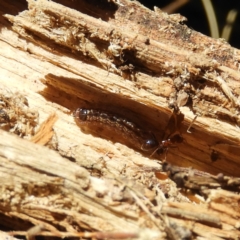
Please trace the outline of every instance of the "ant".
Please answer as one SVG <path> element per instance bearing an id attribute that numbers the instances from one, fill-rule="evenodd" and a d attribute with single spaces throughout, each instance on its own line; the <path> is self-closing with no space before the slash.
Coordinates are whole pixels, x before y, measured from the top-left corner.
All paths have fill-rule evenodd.
<path id="1" fill-rule="evenodd" d="M 176 111 L 174 110 L 172 115 L 168 123 L 167 129 L 169 128 L 173 133 L 169 135 L 166 139 L 159 142 L 154 135 L 153 133 L 152 136 L 152 137 L 146 140 L 145 141 L 142 145 L 141 149 L 145 151 L 147 151 L 154 150 L 150 156 L 151 157 L 156 153 L 159 155 L 164 154 L 162 153 L 167 152 L 170 147 L 178 147 L 174 144 L 177 143 L 181 143 L 183 140 L 182 135 L 181 137 L 180 133 L 177 133 L 180 126 L 180 124 L 183 120 L 184 119 L 184 115 L 179 111 Z M 174 128 L 175 132 L 174 130 L 170 128 Z M 174 124 L 171 123 L 175 122 L 174 123 Z M 174 127 L 171 126 L 173 125 Z"/>
<path id="2" fill-rule="evenodd" d="M 168 149 L 172 147 L 177 147 L 173 144 L 177 143 L 181 143 L 183 140 L 183 138 L 178 134 L 176 134 L 171 137 L 165 140 L 163 140 L 160 142 L 159 143 L 153 134 L 153 138 L 150 138 L 145 141 L 145 143 L 143 143 L 141 148 L 143 151 L 147 151 L 154 150 L 150 156 L 151 157 L 156 153 L 159 155 L 164 154 L 162 153 L 167 152 Z"/>

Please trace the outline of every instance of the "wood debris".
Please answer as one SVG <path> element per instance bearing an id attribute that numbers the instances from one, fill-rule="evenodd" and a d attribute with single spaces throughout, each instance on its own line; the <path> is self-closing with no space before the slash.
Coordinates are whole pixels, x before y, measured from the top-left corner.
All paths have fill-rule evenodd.
<path id="1" fill-rule="evenodd" d="M 2 85 L 0 93 L 0 180 L 0 230 L 0 236 L 10 238 L 24 236 L 30 240 L 40 236 L 44 239 L 56 238 L 133 239 L 240 239 L 239 192 L 240 188 L 239 141 L 239 125 L 240 52 L 221 40 L 209 38 L 190 29 L 182 23 L 187 19 L 179 15 L 169 15 L 156 8 L 154 12 L 145 8 L 135 1 L 124 0 L 91 2 L 83 1 L 69 1 L 67 6 L 44 0 L 28 0 L 28 9 L 18 14 L 6 14 L 0 34 L 1 74 L 12 81 L 0 80 Z M 101 109 L 101 122 L 116 126 L 123 132 L 132 128 L 138 134 L 142 131 L 153 137 L 144 142 L 155 147 L 152 153 L 142 151 L 142 142 L 139 150 L 118 139 L 118 135 L 110 129 L 107 139 L 102 136 L 105 124 L 99 124 L 97 134 L 87 133 L 74 120 L 74 111 L 78 108 Z M 105 112 L 112 112 L 106 118 Z M 96 115 L 91 120 L 96 122 Z"/>

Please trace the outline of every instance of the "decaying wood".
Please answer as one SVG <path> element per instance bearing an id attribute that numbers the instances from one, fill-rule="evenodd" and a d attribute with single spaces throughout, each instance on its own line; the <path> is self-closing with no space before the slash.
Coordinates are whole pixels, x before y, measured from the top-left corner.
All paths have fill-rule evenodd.
<path id="1" fill-rule="evenodd" d="M 147 188 L 144 180 L 131 181 L 123 177 L 99 179 L 91 176 L 87 170 L 63 158 L 54 151 L 1 131 L 0 147 L 1 167 L 1 177 L 2 181 L 1 190 L 1 212 L 6 214 L 5 221 L 11 216 L 25 221 L 25 228 L 31 223 L 42 227 L 35 235 L 67 237 L 72 236 L 88 236 L 80 233 L 82 229 L 103 231 L 102 236 L 99 232 L 89 236 L 103 238 L 109 236 L 103 232 L 113 232 L 112 238 L 118 238 L 122 234 L 125 238 L 134 237 L 142 239 L 146 234 L 153 239 L 165 239 L 164 228 L 174 228 L 170 232 L 175 231 L 177 226 L 184 229 L 192 237 L 191 231 L 202 236 L 200 228 L 211 227 L 211 237 L 218 236 L 229 239 L 235 239 L 240 236 L 239 227 L 239 195 L 232 193 L 212 189 L 208 194 L 208 201 L 199 206 L 188 203 L 180 203 L 169 201 L 163 196 L 155 196 L 154 192 L 159 190 L 167 183 L 160 183 L 152 185 L 152 195 Z M 129 168 L 141 174 L 142 166 L 136 168 L 133 163 Z M 30 233 L 16 231 L 11 234 L 26 235 Z M 150 202 L 153 197 L 158 201 L 155 206 Z M 61 232 L 57 228 L 65 228 L 67 232 Z M 159 181 L 152 174 L 152 181 Z M 186 223 L 177 219 L 189 219 Z M 150 177 L 144 174 L 146 180 Z M 171 200 L 171 190 L 168 192 Z M 175 186 L 169 184 L 170 189 Z"/>
<path id="2" fill-rule="evenodd" d="M 13 24 L 13 30 L 26 40 L 16 41 L 12 43 L 45 60 L 49 64 L 42 64 L 37 68 L 48 87 L 42 94 L 52 100 L 71 110 L 79 106 L 94 108 L 101 108 L 116 112 L 139 122 L 143 121 L 147 122 L 150 130 L 155 133 L 160 141 L 169 135 L 167 125 L 171 112 L 168 105 L 180 107 L 185 119 L 180 130 L 184 139 L 183 143 L 176 149 L 168 151 L 168 161 L 178 165 L 191 166 L 214 173 L 223 172 L 229 174 L 237 175 L 239 171 L 239 130 L 237 126 L 239 121 L 239 71 L 239 51 L 233 48 L 223 41 L 211 39 L 189 29 L 184 25 L 178 22 L 179 18 L 163 13 L 159 14 L 146 9 L 137 4 L 122 1 L 121 5 L 109 4 L 109 15 L 102 20 L 85 14 L 90 14 L 90 9 L 94 7 L 83 3 L 78 6 L 82 12 L 76 11 L 51 2 L 41 1 L 29 1 L 29 10 L 17 16 L 6 16 Z M 198 116 L 189 134 L 186 130 L 194 117 L 193 113 Z M 211 155 L 214 150 L 219 156 L 218 161 L 212 162 Z M 53 64 L 55 70 L 47 71 L 43 67 L 51 68 Z M 103 14 L 100 9 L 95 15 Z"/>
<path id="3" fill-rule="evenodd" d="M 102 1 L 96 4 L 87 1 L 71 2 L 71 8 L 49 1 L 41 0 L 36 1 L 28 0 L 29 10 L 16 14 L 5 14 L 5 20 L 1 19 L 0 47 L 1 77 L 0 127 L 8 132 L 0 131 L 0 159 L 1 199 L 0 209 L 1 225 L 8 229 L 13 226 L 13 235 L 25 235 L 30 239 L 39 236 L 106 238 L 171 239 L 193 239 L 198 236 L 204 239 L 236 239 L 240 237 L 239 195 L 229 191 L 239 191 L 239 136 L 240 52 L 219 39 L 212 39 L 190 29 L 182 23 L 185 19 L 179 15 L 168 15 L 158 9 L 154 12 L 133 1 Z M 106 110 L 123 116 L 155 135 L 160 143 L 176 132 L 181 135 L 183 141 L 160 156 L 132 148 L 114 138 L 113 142 L 98 135 L 83 133 L 71 114 L 77 107 L 82 107 Z M 190 188 L 207 199 L 195 200 L 202 205 L 193 204 L 192 199 L 187 197 Z M 161 171 L 166 171 L 171 179 L 184 188 L 182 194 L 174 183 Z M 172 164 L 166 170 L 160 161 L 165 159 Z M 2 9 L 10 9 L 1 0 Z M 19 135 L 13 137 L 9 132 Z"/>
<path id="4" fill-rule="evenodd" d="M 178 167 L 176 166 L 171 166 L 171 164 L 165 162 L 162 166 L 162 171 L 163 171 L 167 172 L 170 178 L 176 183 L 178 187 L 194 190 L 202 192 L 205 189 L 214 189 L 219 188 L 226 189 L 239 192 L 240 190 L 240 178 L 233 177 L 229 176 L 226 176 L 222 174 L 221 173 L 215 176 L 205 172 L 199 171 L 195 169 Z"/>

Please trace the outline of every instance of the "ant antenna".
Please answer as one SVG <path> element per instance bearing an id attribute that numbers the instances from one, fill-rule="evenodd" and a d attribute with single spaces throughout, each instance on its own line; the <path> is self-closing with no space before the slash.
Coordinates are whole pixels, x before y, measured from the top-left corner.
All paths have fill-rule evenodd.
<path id="1" fill-rule="evenodd" d="M 187 130 L 188 133 L 192 133 L 190 130 L 196 119 L 197 119 L 198 115 L 195 115 L 194 119 L 192 121 Z"/>

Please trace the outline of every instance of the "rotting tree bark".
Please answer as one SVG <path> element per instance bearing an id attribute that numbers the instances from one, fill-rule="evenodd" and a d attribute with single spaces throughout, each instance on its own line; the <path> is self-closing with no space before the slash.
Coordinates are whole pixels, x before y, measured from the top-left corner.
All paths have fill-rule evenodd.
<path id="1" fill-rule="evenodd" d="M 162 213 L 173 217 L 167 220 L 161 216 L 156 217 L 160 211 L 150 204 L 150 212 L 140 200 L 144 196 L 159 203 L 159 208 L 163 201 L 153 193 L 159 191 L 158 184 L 161 184 L 161 190 L 169 195 L 169 200 L 186 201 L 171 183 L 160 182 L 153 173 L 161 170 L 161 164 L 149 155 L 134 151 L 123 144 L 113 143 L 107 140 L 81 132 L 69 113 L 80 106 L 106 110 L 119 114 L 148 129 L 161 141 L 174 130 L 181 131 L 184 141 L 175 148 L 169 149 L 166 160 L 179 166 L 192 167 L 212 173 L 223 173 L 239 176 L 239 130 L 235 125 L 239 125 L 239 51 L 220 40 L 215 40 L 191 30 L 180 22 L 185 19 L 178 15 L 168 15 L 158 10 L 152 12 L 136 2 L 122 0 L 97 3 L 81 1 L 74 7 L 77 11 L 52 2 L 44 1 L 29 1 L 29 10 L 21 13 L 17 16 L 6 15 L 12 26 L 3 21 L 0 37 L 1 43 L 1 95 L 5 97 L 4 91 L 13 93 L 11 99 L 16 98 L 15 91 L 26 95 L 30 107 L 38 110 L 41 128 L 36 136 L 30 139 L 35 143 L 45 144 L 76 163 L 67 164 L 65 159 L 48 152 L 43 148 L 14 139 L 6 133 L 2 133 L 3 138 L 10 140 L 0 150 L 4 167 L 11 160 L 11 168 L 25 174 L 30 178 L 12 181 L 11 173 L 3 168 L 1 179 L 8 179 L 2 191 L 15 192 L 14 204 L 1 205 L 2 214 L 8 210 L 8 215 L 4 215 L 4 220 L 9 221 L 8 216 L 14 216 L 34 225 L 45 223 L 44 218 L 53 223 L 45 226 L 47 230 L 62 236 L 58 229 L 63 228 L 74 236 L 76 226 L 77 230 L 118 231 L 138 232 L 141 227 L 138 223 L 150 219 L 143 228 L 156 230 L 158 239 L 165 239 L 162 226 L 170 231 L 176 223 L 170 221 L 179 215 L 179 210 L 174 211 L 167 202 Z M 227 238 L 231 228 L 232 234 L 229 238 L 233 238 L 239 234 L 237 230 L 239 215 L 230 218 L 228 213 L 236 211 L 236 204 L 225 206 L 224 219 L 220 219 L 218 208 L 215 219 L 207 215 L 203 224 L 198 212 L 190 216 L 189 212 L 194 210 L 184 205 L 175 207 L 186 213 L 182 223 L 176 222 L 198 235 L 208 238 L 218 237 Z M 168 105 L 178 106 L 185 118 L 178 129 L 168 124 L 172 112 Z M 92 176 L 102 176 L 115 179 L 115 183 L 88 176 L 84 169 L 74 170 L 77 164 L 89 169 Z M 9 128 L 28 130 L 27 114 L 12 127 L 9 123 Z M 134 210 L 126 211 L 131 205 L 121 203 L 119 207 L 108 208 L 111 204 L 115 205 L 124 200 L 137 202 Z M 190 134 L 186 132 L 195 114 L 199 116 L 194 123 Z M 54 125 L 54 118 L 43 122 L 53 112 L 58 114 L 58 120 Z M 18 113 L 6 111 L 11 122 Z M 240 200 L 236 195 L 230 196 L 224 194 L 235 203 Z M 53 125 L 55 134 L 52 141 L 48 142 L 53 133 L 48 131 Z M 12 182 L 19 182 L 18 189 L 14 189 Z M 77 183 L 81 189 L 89 187 L 89 191 L 77 190 Z M 26 195 L 17 194 L 27 187 Z M 78 183 L 78 175 L 86 176 Z M 146 214 L 139 219 L 142 208 Z M 212 233 L 205 230 L 214 225 Z M 3 202 L 8 202 L 10 198 L 8 194 Z M 60 205 L 52 208 L 53 202 Z M 100 201 L 95 195 L 104 197 Z M 120 174 L 125 180 L 117 179 Z M 47 212 L 39 216 L 43 209 Z M 68 216 L 75 220 L 74 225 Z M 35 199 L 28 200 L 32 194 Z M 54 187 L 55 180 L 60 180 Z M 149 186 L 154 186 L 151 192 Z M 106 189 L 112 196 L 106 194 Z M 210 199 L 212 193 L 207 193 Z M 20 205 L 20 212 L 16 210 Z M 139 184 L 132 183 L 130 179 Z M 66 197 L 69 193 L 70 200 Z M 40 202 L 41 206 L 35 206 Z"/>

